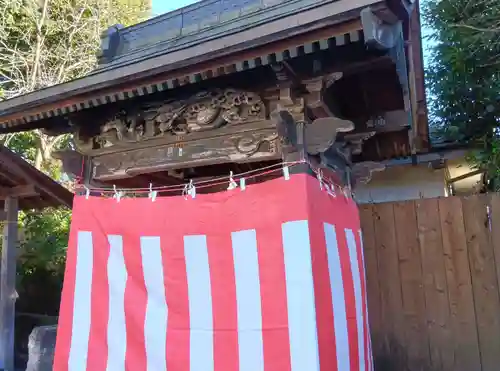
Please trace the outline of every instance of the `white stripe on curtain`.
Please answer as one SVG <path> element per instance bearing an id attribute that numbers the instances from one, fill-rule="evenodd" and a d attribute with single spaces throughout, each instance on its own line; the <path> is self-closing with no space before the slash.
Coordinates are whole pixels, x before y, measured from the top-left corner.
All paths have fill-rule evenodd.
<path id="1" fill-rule="evenodd" d="M 189 304 L 190 330 L 190 371 L 214 371 L 213 321 L 212 308 L 212 299 L 210 273 L 206 236 L 202 235 L 184 236 L 184 247 L 186 264 Z"/>
<path id="2" fill-rule="evenodd" d="M 330 224 L 324 223 L 325 238 L 326 242 L 330 280 L 330 284 L 332 292 L 332 299 L 334 322 L 337 362 L 338 366 L 338 370 L 350 370 L 349 343 L 345 297 L 342 274 L 340 257 L 338 249 L 338 242 L 335 227 Z"/>
<path id="3" fill-rule="evenodd" d="M 263 339 L 262 328 L 261 295 L 257 241 L 255 230 L 246 230 L 231 233 L 234 264 L 236 289 L 238 332 L 239 358 L 239 371 L 264 371 Z"/>
<path id="4" fill-rule="evenodd" d="M 164 274 L 160 237 L 141 237 L 141 251 L 144 280 L 147 292 L 147 303 L 144 329 L 145 333 L 145 341 L 147 364 L 147 371 L 167 371 L 166 356 L 166 337 L 167 331 L 168 311 L 165 291 Z"/>
<path id="5" fill-rule="evenodd" d="M 320 371 L 317 332 L 315 301 L 312 262 L 308 220 L 283 223 L 282 232 L 285 268 L 288 315 L 291 361 L 291 367 L 292 371 L 306 370 L 311 371 Z"/>
<path id="6" fill-rule="evenodd" d="M 125 306 L 125 291 L 128 277 L 128 273 L 126 268 L 123 249 L 123 240 L 122 236 L 116 235 L 108 235 L 108 239 L 110 247 L 110 252 L 107 267 L 109 290 L 109 313 L 107 337 L 108 343 L 108 352 L 107 367 L 106 371 L 125 371 L 125 362 L 127 347 L 126 325 Z"/>
<path id="7" fill-rule="evenodd" d="M 362 293 L 361 278 L 361 274 L 359 269 L 357 247 L 355 237 L 351 229 L 345 229 L 346 238 L 351 266 L 351 269 L 354 287 L 355 299 L 356 316 L 358 335 L 359 366 L 361 371 L 365 371 L 365 355 L 364 328 L 363 326 L 364 322 Z"/>
<path id="8" fill-rule="evenodd" d="M 77 237 L 77 253 L 73 311 L 72 334 L 69 354 L 68 371 L 86 371 L 87 366 L 88 348 L 91 326 L 91 296 L 92 284 L 93 262 L 93 252 L 92 233 L 85 231 L 79 231 Z"/>

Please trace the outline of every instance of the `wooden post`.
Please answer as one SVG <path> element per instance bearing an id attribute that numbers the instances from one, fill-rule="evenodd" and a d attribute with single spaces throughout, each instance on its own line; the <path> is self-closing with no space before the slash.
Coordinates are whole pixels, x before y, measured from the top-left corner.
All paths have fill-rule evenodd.
<path id="1" fill-rule="evenodd" d="M 3 238 L 0 283 L 0 362 L 0 370 L 3 366 L 3 371 L 14 371 L 14 336 L 15 314 L 15 302 L 17 297 L 15 285 L 16 283 L 16 271 L 18 228 L 18 199 L 10 196 L 5 198 L 4 210 L 6 215 Z"/>

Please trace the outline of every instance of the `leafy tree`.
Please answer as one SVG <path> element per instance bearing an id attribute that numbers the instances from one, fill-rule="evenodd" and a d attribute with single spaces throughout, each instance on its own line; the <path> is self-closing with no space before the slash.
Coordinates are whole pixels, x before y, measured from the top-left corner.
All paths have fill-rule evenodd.
<path id="1" fill-rule="evenodd" d="M 62 208 L 49 208 L 42 211 L 29 211 L 21 213 L 20 219 L 21 245 L 19 249 L 18 270 L 18 286 L 19 300 L 17 306 L 20 311 L 57 315 L 59 304 L 65 266 L 65 257 L 69 234 L 69 229 L 71 214 L 71 210 Z"/>
<path id="2" fill-rule="evenodd" d="M 7 99 L 83 76 L 95 69 L 102 31 L 111 25 L 116 24 L 128 25 L 141 21 L 150 14 L 151 2 L 144 0 L 0 0 L 0 99 Z M 71 211 L 61 208 L 21 213 L 20 224 L 24 237 L 21 244 L 19 261 L 20 269 L 21 290 L 41 284 L 56 287 L 61 284 Z M 56 179 L 60 179 L 61 171 L 60 164 L 51 158 L 52 151 L 67 144 L 67 136 L 49 137 L 38 130 L 30 132 L 4 135 L 0 137 L 0 144 L 6 145 L 32 163 L 38 168 Z M 36 290 L 31 290 L 30 299 Z M 21 303 L 24 296 L 21 292 Z"/>
<path id="3" fill-rule="evenodd" d="M 64 268 L 64 257 L 69 235 L 68 235 L 71 211 L 65 208 L 49 208 L 41 211 L 42 219 L 39 211 L 30 211 L 23 213 L 20 219 L 20 225 L 22 228 L 24 242 L 21 247 L 20 262 L 25 273 L 30 274 L 39 269 L 52 271 L 56 275 L 62 275 Z"/>
<path id="4" fill-rule="evenodd" d="M 147 16 L 150 10 L 150 2 L 141 0 L 0 0 L 0 76 L 0 90 L 3 98 L 10 98 L 83 76 L 95 68 L 102 33 L 108 26 L 119 23 L 127 25 L 138 22 Z M 43 169 L 45 164 L 51 162 L 50 154 L 60 143 L 63 137 L 48 137 L 38 130 L 32 132 L 36 151 L 33 161 L 37 168 Z M 11 136 L 6 136 L 3 140 L 8 140 Z"/>
<path id="5" fill-rule="evenodd" d="M 427 79 L 430 101 L 430 117 L 434 135 L 442 138 L 468 144 L 475 149 L 469 158 L 472 164 L 487 171 L 489 189 L 500 189 L 500 142 L 499 127 L 500 107 L 498 103 L 500 95 L 500 0 L 426 0 L 424 12 L 427 26 L 432 29 L 432 44 Z"/>

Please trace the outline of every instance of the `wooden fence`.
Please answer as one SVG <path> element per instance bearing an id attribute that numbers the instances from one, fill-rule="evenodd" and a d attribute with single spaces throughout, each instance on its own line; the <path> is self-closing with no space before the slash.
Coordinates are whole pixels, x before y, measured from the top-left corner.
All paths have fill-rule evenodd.
<path id="1" fill-rule="evenodd" d="M 360 209 L 365 249 L 369 314 L 376 371 L 500 371 L 500 195 L 480 195 L 462 198 L 454 197 L 369 205 L 362 205 Z"/>

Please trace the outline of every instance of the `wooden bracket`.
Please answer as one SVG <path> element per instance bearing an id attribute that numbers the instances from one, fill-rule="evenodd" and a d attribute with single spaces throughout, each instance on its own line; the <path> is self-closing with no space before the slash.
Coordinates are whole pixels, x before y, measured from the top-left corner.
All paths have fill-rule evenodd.
<path id="1" fill-rule="evenodd" d="M 310 109 L 314 117 L 318 118 L 334 116 L 327 104 L 325 103 L 324 96 L 325 91 L 343 76 L 342 72 L 335 72 L 331 74 L 301 81 L 301 82 L 305 87 L 308 93 L 305 97 L 307 107 Z"/>
<path id="2" fill-rule="evenodd" d="M 271 69 L 272 68 L 279 83 L 290 81 L 295 83 L 297 78 L 295 73 L 291 67 L 287 62 L 279 62 L 281 63 L 276 63 L 271 65 Z"/>
<path id="3" fill-rule="evenodd" d="M 354 123 L 350 121 L 334 117 L 328 117 L 326 118 L 320 118 L 315 120 L 310 124 L 306 125 L 305 131 L 306 147 L 309 154 L 314 155 L 327 150 L 335 143 L 338 133 L 345 133 L 354 130 Z"/>
<path id="4" fill-rule="evenodd" d="M 297 80 L 295 74 L 290 66 L 286 62 L 282 62 L 271 65 L 276 77 L 278 82 L 278 86 L 280 91 L 280 95 L 279 99 L 281 104 L 288 106 L 294 105 L 295 101 L 293 94 L 293 87 L 297 84 L 296 81 Z"/>

